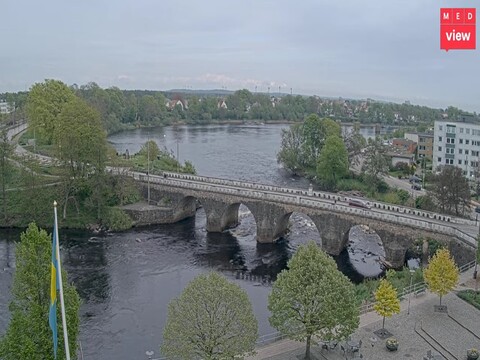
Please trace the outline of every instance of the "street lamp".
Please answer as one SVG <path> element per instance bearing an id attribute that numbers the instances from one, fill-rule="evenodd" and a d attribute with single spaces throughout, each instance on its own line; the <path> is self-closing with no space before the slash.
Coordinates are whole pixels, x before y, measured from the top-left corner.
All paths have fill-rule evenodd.
<path id="1" fill-rule="evenodd" d="M 147 185 L 147 201 L 149 205 L 150 203 L 150 140 L 148 140 L 147 143 Z"/>
<path id="2" fill-rule="evenodd" d="M 410 285 L 409 287 L 410 291 L 409 295 L 408 304 L 407 315 L 409 315 L 410 311 L 411 296 L 413 291 L 412 287 L 413 283 L 413 275 L 415 271 L 416 270 L 410 269 Z"/>

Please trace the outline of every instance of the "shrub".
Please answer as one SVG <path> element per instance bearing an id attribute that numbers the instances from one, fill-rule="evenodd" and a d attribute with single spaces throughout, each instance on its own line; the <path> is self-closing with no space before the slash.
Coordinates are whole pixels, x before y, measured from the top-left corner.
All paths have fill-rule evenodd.
<path id="1" fill-rule="evenodd" d="M 121 231 L 126 230 L 132 227 L 133 223 L 131 219 L 124 211 L 119 208 L 115 207 L 109 207 L 105 212 L 102 222 L 109 230 L 116 231 Z"/>
<path id="2" fill-rule="evenodd" d="M 459 297 L 473 306 L 480 310 L 480 292 L 475 292 L 474 290 L 468 289 L 470 290 L 463 290 L 458 292 L 457 295 Z"/>

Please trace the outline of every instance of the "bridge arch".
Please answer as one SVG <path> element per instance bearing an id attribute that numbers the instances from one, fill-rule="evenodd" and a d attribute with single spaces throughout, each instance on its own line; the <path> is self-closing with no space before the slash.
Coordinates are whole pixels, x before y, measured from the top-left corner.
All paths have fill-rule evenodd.
<path id="1" fill-rule="evenodd" d="M 197 197 L 191 196 L 186 196 L 181 198 L 173 208 L 173 214 L 175 221 L 179 221 L 187 218 L 195 216 L 197 208 L 202 205 L 200 201 Z"/>
<path id="2" fill-rule="evenodd" d="M 258 224 L 257 218 L 254 212 L 249 205 L 242 202 L 236 202 L 227 205 L 224 209 L 221 215 L 220 222 L 222 231 L 231 228 L 237 227 L 241 222 L 241 207 L 242 205 L 246 208 L 253 218 L 255 223 L 253 226 L 255 227 L 255 233 L 257 229 L 257 222 Z"/>
<path id="3" fill-rule="evenodd" d="M 280 217 L 277 221 L 276 226 L 274 232 L 274 238 L 277 239 L 285 235 L 288 229 L 289 225 L 291 219 L 297 215 L 307 222 L 304 224 L 307 225 L 309 221 L 314 225 L 315 229 L 318 233 L 318 239 L 308 239 L 311 240 L 317 240 L 316 242 L 321 246 L 322 242 L 320 234 L 320 230 L 314 220 L 307 214 L 303 212 L 292 211 L 287 213 L 286 213 Z M 299 221 L 294 220 L 296 224 Z"/>

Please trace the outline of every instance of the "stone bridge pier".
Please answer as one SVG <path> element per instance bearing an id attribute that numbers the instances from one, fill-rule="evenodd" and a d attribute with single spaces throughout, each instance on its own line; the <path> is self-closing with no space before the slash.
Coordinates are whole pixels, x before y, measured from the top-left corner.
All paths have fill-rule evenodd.
<path id="1" fill-rule="evenodd" d="M 148 216 L 140 215 L 137 224 L 173 223 L 194 216 L 199 206 L 203 206 L 206 216 L 206 231 L 211 232 L 221 232 L 229 228 L 234 227 L 239 223 L 238 213 L 240 205 L 244 204 L 251 212 L 256 222 L 257 236 L 257 243 L 272 243 L 284 234 L 288 227 L 290 218 L 293 212 L 305 214 L 312 220 L 319 232 L 324 251 L 331 255 L 338 255 L 347 246 L 349 231 L 353 226 L 363 224 L 367 226 L 378 234 L 385 250 L 385 259 L 392 267 L 397 268 L 404 266 L 407 249 L 412 247 L 416 240 L 421 239 L 433 238 L 448 247 L 456 257 L 457 263 L 462 264 L 471 260 L 471 250 L 462 243 L 447 235 L 427 229 L 421 229 L 386 221 L 381 218 L 366 217 L 358 209 L 348 212 L 336 212 L 334 206 L 330 208 L 317 208 L 299 203 L 286 203 L 270 201 L 262 199 L 262 192 L 257 192 L 256 198 L 239 196 L 236 192 L 221 194 L 194 189 L 178 188 L 156 184 L 151 186 L 150 197 L 152 205 L 156 205 Z M 144 182 L 139 184 L 143 196 L 147 199 L 147 186 Z"/>

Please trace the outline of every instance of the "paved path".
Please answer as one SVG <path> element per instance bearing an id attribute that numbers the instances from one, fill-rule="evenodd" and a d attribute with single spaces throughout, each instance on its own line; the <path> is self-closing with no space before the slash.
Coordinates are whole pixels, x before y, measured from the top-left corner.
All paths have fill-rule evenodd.
<path id="1" fill-rule="evenodd" d="M 466 348 L 480 347 L 480 338 L 476 337 L 449 317 L 449 315 L 455 319 L 478 336 L 480 336 L 480 311 L 460 299 L 453 293 L 446 296 L 442 302 L 448 306 L 448 314 L 434 312 L 434 305 L 438 304 L 438 296 L 430 293 L 417 297 L 411 296 L 410 313 L 408 314 L 408 299 L 401 301 L 401 312 L 386 321 L 385 326 L 399 341 L 399 351 L 390 353 L 385 347 L 385 340 L 381 340 L 372 332 L 381 328 L 383 319 L 373 311 L 360 317 L 360 327 L 352 337 L 357 340 L 362 340 L 361 354 L 365 360 L 384 360 L 408 358 L 415 360 L 421 360 L 428 350 L 445 354 L 447 359 L 466 359 Z M 257 354 L 246 359 L 249 360 L 258 360 L 262 359 L 275 360 L 296 360 L 305 352 L 305 344 L 289 340 L 284 340 L 257 349 Z M 328 351 L 321 349 L 317 346 L 312 347 L 312 353 L 317 359 L 338 360 L 346 360 L 338 344 L 337 349 Z M 473 269 L 461 274 L 460 284 L 457 289 L 473 288 L 474 284 L 472 279 Z M 428 334 L 422 333 L 421 326 L 426 330 Z M 435 342 L 436 339 L 445 349 Z M 427 342 L 421 335 L 425 337 L 432 345 Z M 454 356 L 449 356 L 450 351 Z"/>

